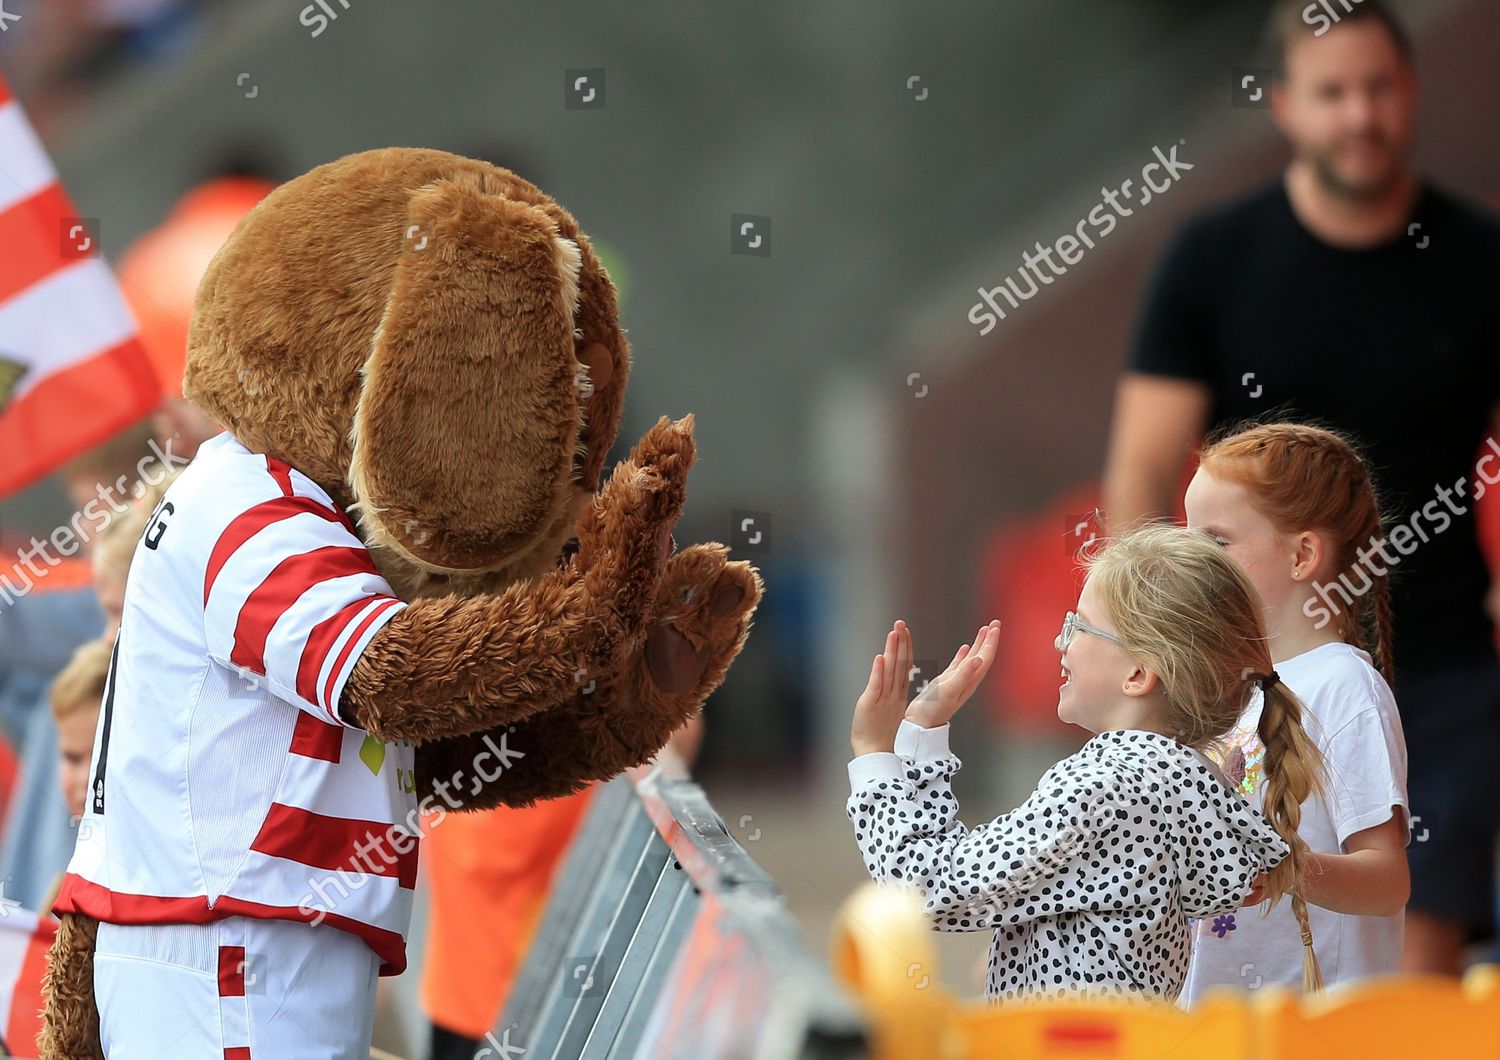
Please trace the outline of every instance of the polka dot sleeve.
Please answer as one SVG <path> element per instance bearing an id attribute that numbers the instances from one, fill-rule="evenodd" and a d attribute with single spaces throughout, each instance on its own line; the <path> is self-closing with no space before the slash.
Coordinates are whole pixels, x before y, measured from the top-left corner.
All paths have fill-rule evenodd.
<path id="1" fill-rule="evenodd" d="M 1083 908 L 1123 908 L 1139 898 L 1111 887 L 1103 865 L 1120 866 L 1128 823 L 1142 816 L 1129 811 L 1141 801 L 1132 776 L 1109 768 L 1051 769 L 1028 801 L 1014 811 L 970 830 L 960 820 L 950 781 L 962 763 L 950 751 L 938 757 L 901 757 L 899 770 L 850 768 L 856 785 L 846 805 L 867 870 L 877 880 L 901 880 L 921 889 L 939 930 L 978 930 Z M 1139 878 L 1139 865 L 1129 876 Z"/>
<path id="2" fill-rule="evenodd" d="M 1193 942 L 1189 918 L 1237 910 L 1257 873 L 1273 868 L 1288 852 L 1285 844 L 1266 821 L 1212 773 L 1208 759 L 1164 735 L 1138 730 L 1111 730 L 1097 734 L 1078 753 L 1050 768 L 1022 807 L 971 830 L 961 823 L 950 783 L 961 764 L 947 747 L 947 730 L 902 727 L 892 753 L 862 755 L 849 763 L 851 794 L 846 807 L 867 869 L 876 880 L 902 881 L 920 890 L 937 931 L 993 930 L 985 995 L 996 1003 L 1036 994 L 1127 993 L 1176 998 L 1185 980 Z"/>

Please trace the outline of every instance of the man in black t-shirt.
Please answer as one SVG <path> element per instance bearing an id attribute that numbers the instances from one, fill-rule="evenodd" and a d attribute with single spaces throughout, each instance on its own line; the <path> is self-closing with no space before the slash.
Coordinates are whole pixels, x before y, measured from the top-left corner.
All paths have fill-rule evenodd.
<path id="1" fill-rule="evenodd" d="M 1362 447 L 1391 521 L 1405 521 L 1445 489 L 1475 478 L 1475 461 L 1488 437 L 1500 437 L 1500 300 L 1488 289 L 1500 275 L 1500 222 L 1416 179 L 1410 168 L 1416 77 L 1402 27 L 1377 0 L 1366 0 L 1333 22 L 1318 5 L 1283 4 L 1272 21 L 1280 65 L 1271 95 L 1273 114 L 1295 154 L 1282 181 L 1189 223 L 1169 250 L 1149 297 L 1128 372 L 1120 383 L 1104 487 L 1111 527 L 1174 511 L 1186 459 L 1206 430 L 1245 419 L 1311 420 L 1341 431 Z M 1390 585 L 1395 628 L 1396 694 L 1407 738 L 1413 826 L 1406 962 L 1409 971 L 1459 972 L 1464 944 L 1494 934 L 1495 846 L 1500 800 L 1486 782 L 1500 760 L 1500 669 L 1486 600 L 1491 581 L 1478 543 L 1471 496 L 1454 496 L 1452 524 L 1405 557 Z"/>

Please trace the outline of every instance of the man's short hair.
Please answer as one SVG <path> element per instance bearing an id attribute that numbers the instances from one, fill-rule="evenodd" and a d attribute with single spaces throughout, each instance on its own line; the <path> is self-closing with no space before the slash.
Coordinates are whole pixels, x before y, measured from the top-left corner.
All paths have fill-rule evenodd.
<path id="1" fill-rule="evenodd" d="M 133 483 L 136 478 L 136 467 L 142 457 L 151 454 L 150 443 L 154 437 L 151 418 L 147 417 L 111 436 L 63 465 L 60 470 L 65 480 L 99 487 L 117 482 L 122 477 Z"/>
<path id="2" fill-rule="evenodd" d="M 1388 5 L 1380 0 L 1278 0 L 1273 6 L 1268 28 L 1266 49 L 1276 77 L 1284 79 L 1287 55 L 1293 43 L 1307 36 L 1321 36 L 1340 25 L 1373 20 L 1385 28 L 1401 55 L 1409 65 L 1414 63 L 1414 50 L 1409 32 Z"/>

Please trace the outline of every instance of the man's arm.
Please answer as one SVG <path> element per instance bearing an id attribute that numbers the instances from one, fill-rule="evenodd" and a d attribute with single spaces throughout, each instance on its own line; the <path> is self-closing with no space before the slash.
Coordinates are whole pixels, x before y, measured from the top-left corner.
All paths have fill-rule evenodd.
<path id="1" fill-rule="evenodd" d="M 1390 916 L 1404 909 L 1410 894 L 1410 878 L 1405 848 L 1407 830 L 1404 808 L 1394 805 L 1392 817 L 1383 823 L 1353 834 L 1343 845 L 1345 854 L 1311 853 L 1307 859 L 1305 872 L 1308 901 L 1336 912 L 1353 915 Z"/>
<path id="2" fill-rule="evenodd" d="M 1489 590 L 1486 596 L 1486 608 L 1492 621 L 1500 626 L 1500 576 L 1492 570 Z M 1500 403 L 1496 403 L 1492 408 L 1489 432 L 1489 437 L 1500 443 Z"/>
<path id="3" fill-rule="evenodd" d="M 1118 385 L 1103 486 L 1105 516 L 1110 532 L 1118 532 L 1148 518 L 1170 517 L 1176 509 L 1176 495 L 1187 459 L 1202 436 L 1208 417 L 1211 398 L 1208 384 L 1196 380 L 1127 372 Z"/>

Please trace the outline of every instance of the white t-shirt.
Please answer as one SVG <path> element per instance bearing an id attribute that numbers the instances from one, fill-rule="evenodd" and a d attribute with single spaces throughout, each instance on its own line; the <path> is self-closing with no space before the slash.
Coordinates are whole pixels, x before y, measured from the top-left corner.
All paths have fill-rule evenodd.
<path id="1" fill-rule="evenodd" d="M 1345 643 L 1325 644 L 1277 664 L 1278 675 L 1306 706 L 1304 725 L 1325 757 L 1327 797 L 1313 797 L 1303 804 L 1300 835 L 1313 852 L 1343 853 L 1342 845 L 1351 835 L 1391 820 L 1393 806 L 1401 807 L 1409 831 L 1406 749 L 1394 696 L 1367 653 Z M 1192 963 L 1180 1003 L 1189 1007 L 1206 990 L 1217 985 L 1252 989 L 1270 982 L 1301 989 L 1303 945 L 1289 898 L 1284 898 L 1263 918 L 1264 906 L 1243 908 L 1231 917 L 1205 918 L 1196 925 Z M 1385 917 L 1341 914 L 1309 903 L 1308 910 L 1314 948 L 1327 986 L 1371 976 L 1399 972 L 1403 944 L 1404 912 Z M 1213 753 L 1228 779 L 1260 810 L 1264 749 L 1256 733 L 1264 700 L 1257 689 L 1239 725 Z"/>

